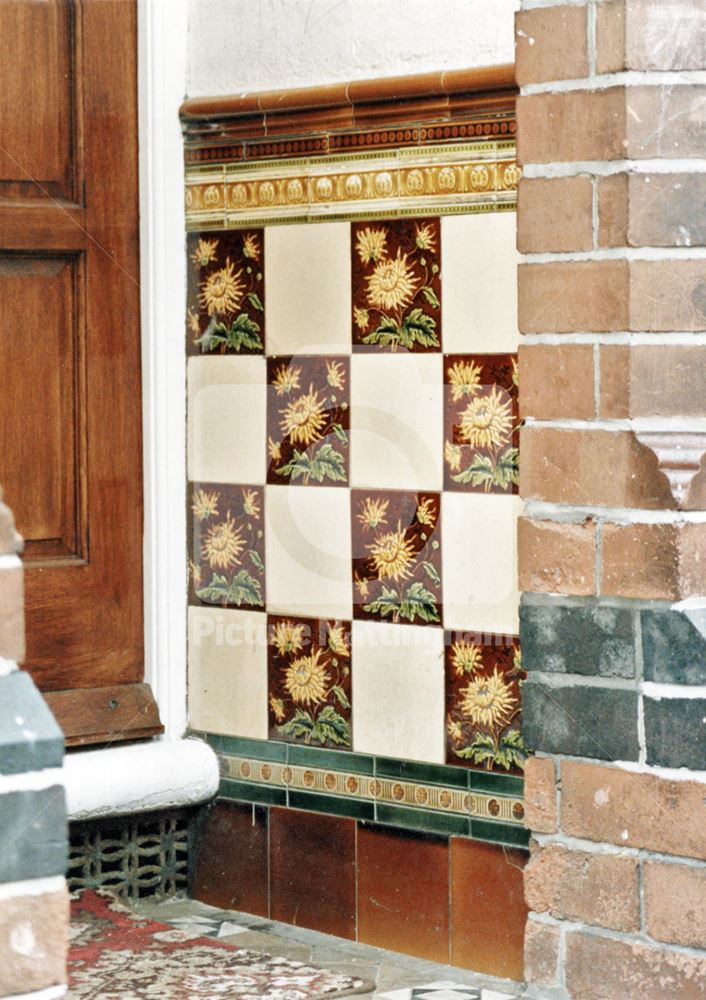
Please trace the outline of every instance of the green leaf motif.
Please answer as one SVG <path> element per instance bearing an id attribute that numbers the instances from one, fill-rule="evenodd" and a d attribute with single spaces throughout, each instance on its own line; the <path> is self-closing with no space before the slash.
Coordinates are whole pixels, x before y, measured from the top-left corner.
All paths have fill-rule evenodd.
<path id="1" fill-rule="evenodd" d="M 457 756 L 463 759 L 468 759 L 477 764 L 492 762 L 495 760 L 495 745 L 493 739 L 489 735 L 478 733 L 472 742 L 469 746 L 453 751 Z"/>
<path id="2" fill-rule="evenodd" d="M 258 569 L 263 572 L 265 571 L 265 567 L 263 562 L 259 554 L 254 550 L 250 550 L 248 554 L 252 562 L 256 567 Z"/>
<path id="3" fill-rule="evenodd" d="M 441 579 L 436 569 L 432 563 L 425 560 L 421 565 L 429 578 L 431 579 L 434 584 L 439 585 L 441 584 Z"/>
<path id="4" fill-rule="evenodd" d="M 261 300 L 258 295 L 254 291 L 247 294 L 247 298 L 251 305 L 257 310 L 264 313 L 264 306 Z"/>
<path id="5" fill-rule="evenodd" d="M 492 765 L 509 770 L 514 766 L 523 770 L 527 756 L 527 752 L 520 731 L 514 728 L 503 735 L 498 746 L 490 735 L 482 733 L 477 733 L 472 742 L 466 747 L 454 750 L 455 755 L 463 759 L 467 759 L 477 764 Z"/>
<path id="6" fill-rule="evenodd" d="M 336 685 L 331 690 L 334 695 L 336 699 L 343 708 L 351 708 L 350 702 L 344 690 L 340 686 Z"/>
<path id="7" fill-rule="evenodd" d="M 433 289 L 429 286 L 422 287 L 422 292 L 427 301 L 431 304 L 433 308 L 438 309 L 440 308 L 440 303 L 438 297 Z"/>
<path id="8" fill-rule="evenodd" d="M 475 486 L 483 486 L 487 493 L 493 485 L 505 490 L 519 483 L 519 450 L 514 447 L 510 447 L 501 454 L 496 462 L 488 455 L 476 453 L 471 463 L 468 467 L 452 477 L 454 481 Z"/>
<path id="9" fill-rule="evenodd" d="M 418 618 L 428 622 L 439 622 L 440 620 L 434 595 L 419 581 L 415 581 L 407 589 L 403 598 L 394 589 L 383 586 L 381 596 L 368 604 L 364 605 L 364 610 L 373 614 L 378 614 L 384 618 L 390 616 L 395 620 L 403 618 L 411 622 Z"/>
<path id="10" fill-rule="evenodd" d="M 196 591 L 198 597 L 205 602 L 216 603 L 222 600 L 225 602 L 230 588 L 230 583 L 226 577 L 214 573 L 210 584 Z"/>
<path id="11" fill-rule="evenodd" d="M 328 443 L 324 443 L 311 458 L 306 452 L 300 452 L 295 449 L 291 460 L 276 470 L 280 476 L 289 476 L 293 482 L 301 476 L 306 482 L 310 479 L 320 482 L 327 480 L 346 482 L 345 464 L 343 456 Z"/>
<path id="12" fill-rule="evenodd" d="M 264 606 L 260 582 L 243 568 L 230 581 L 224 576 L 214 573 L 210 584 L 197 591 L 197 596 L 202 600 L 209 603 L 233 604 L 239 606 L 246 604 L 253 606 Z"/>
<path id="13" fill-rule="evenodd" d="M 233 322 L 227 333 L 227 341 L 228 346 L 236 350 L 240 350 L 243 348 L 254 350 L 263 350 L 263 344 L 259 335 L 260 325 L 252 319 L 246 313 L 241 313 Z"/>
<path id="14" fill-rule="evenodd" d="M 311 714 L 301 709 L 297 708 L 293 717 L 286 722 L 276 728 L 283 736 L 290 736 L 296 738 L 304 738 L 307 743 L 310 741 L 311 735 L 314 725 L 314 721 Z"/>
<path id="15" fill-rule="evenodd" d="M 351 746 L 350 728 L 348 723 L 332 706 L 326 705 L 316 718 L 312 731 L 311 738 L 323 743 L 329 742 L 335 745 Z"/>
<path id="16" fill-rule="evenodd" d="M 418 307 L 405 316 L 400 324 L 385 315 L 376 329 L 363 338 L 363 344 L 377 344 L 381 346 L 402 346 L 410 350 L 415 344 L 430 347 L 440 347 L 436 329 L 436 320 Z"/>
<path id="17" fill-rule="evenodd" d="M 332 425 L 332 429 L 334 433 L 340 442 L 344 445 L 348 445 L 348 437 L 344 429 L 340 423 L 336 423 Z"/>

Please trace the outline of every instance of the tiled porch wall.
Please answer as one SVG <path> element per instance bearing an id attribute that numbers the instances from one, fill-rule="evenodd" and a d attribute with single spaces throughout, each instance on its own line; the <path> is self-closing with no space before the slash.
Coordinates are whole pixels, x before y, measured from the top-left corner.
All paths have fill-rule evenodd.
<path id="1" fill-rule="evenodd" d="M 216 747 L 222 762 L 221 800 L 207 820 L 198 850 L 195 892 L 233 907 L 242 897 L 261 912 L 389 946 L 389 921 L 375 920 L 375 899 L 392 898 L 402 927 L 396 946 L 518 978 L 524 908 L 517 879 L 524 860 L 521 712 L 515 555 L 518 451 L 514 124 L 511 97 L 474 100 L 426 80 L 397 82 L 395 109 L 374 83 L 324 89 L 324 109 L 286 115 L 296 95 L 247 96 L 214 128 L 213 104 L 204 99 L 187 108 L 189 589 L 189 725 Z M 439 876 L 428 899 L 416 886 L 414 854 L 432 859 Z M 268 138 L 242 136 L 255 106 L 262 110 Z M 414 921 L 434 927 L 432 944 L 414 930 Z M 340 877 L 340 898 L 323 902 Z M 356 127 L 366 114 L 375 127 Z M 474 906 L 485 922 L 466 915 Z"/>

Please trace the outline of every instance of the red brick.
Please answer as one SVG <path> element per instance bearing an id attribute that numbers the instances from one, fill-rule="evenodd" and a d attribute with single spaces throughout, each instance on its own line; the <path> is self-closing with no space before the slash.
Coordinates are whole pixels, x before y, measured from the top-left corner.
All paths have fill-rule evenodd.
<path id="1" fill-rule="evenodd" d="M 594 351 L 592 345 L 559 344 L 555 345 L 536 344 L 519 346 L 520 413 L 523 418 L 529 416 L 542 420 L 566 418 L 575 419 L 592 419 L 595 415 L 594 382 Z"/>
<path id="2" fill-rule="evenodd" d="M 566 834 L 595 841 L 706 860 L 706 784 L 687 780 L 669 780 L 650 773 L 636 773 L 615 767 L 564 761 L 561 767 L 562 792 L 561 811 L 561 826 Z"/>
<path id="3" fill-rule="evenodd" d="M 636 858 L 611 854 L 594 854 L 568 850 L 557 843 L 535 851 L 525 871 L 525 896 L 531 911 L 550 913 L 553 917 L 578 921 L 627 932 L 634 932 L 640 930 L 639 879 L 639 864 Z"/>
<path id="4" fill-rule="evenodd" d="M 530 917 L 525 929 L 524 966 L 524 975 L 528 984 L 534 987 L 549 987 L 557 983 L 560 942 L 560 932 L 557 927 L 533 921 Z"/>
<path id="5" fill-rule="evenodd" d="M 625 70 L 625 0 L 612 0 L 607 3 L 602 3 L 596 6 L 596 69 L 598 73 L 610 73 Z"/>
<path id="6" fill-rule="evenodd" d="M 65 967 L 68 942 L 69 908 L 67 891 L 36 896 L 12 898 L 0 901 L 0 995 L 25 994 L 66 983 Z"/>
<path id="7" fill-rule="evenodd" d="M 629 182 L 626 174 L 617 174 L 611 176 L 598 179 L 597 187 L 598 201 L 598 246 L 603 247 L 622 247 L 628 245 L 628 236 L 630 220 L 629 211 Z"/>
<path id="8" fill-rule="evenodd" d="M 518 189 L 517 234 L 517 248 L 522 253 L 590 250 L 593 246 L 592 180 L 589 176 L 546 179 L 521 179 Z"/>
<path id="9" fill-rule="evenodd" d="M 557 831 L 557 804 L 554 760 L 550 759 L 530 756 L 525 763 L 524 779 L 524 794 L 525 826 L 534 832 L 553 833 Z"/>
<path id="10" fill-rule="evenodd" d="M 605 525 L 603 529 L 601 593 L 607 596 L 618 596 L 634 598 L 679 600 L 706 593 L 706 525 L 697 523 L 668 523 L 662 524 Z"/>
<path id="11" fill-rule="evenodd" d="M 671 173 L 667 174 L 633 174 L 627 180 L 628 245 L 633 246 L 658 246 L 673 247 L 706 245 L 706 175 L 702 173 Z"/>
<path id="12" fill-rule="evenodd" d="M 625 89 L 620 86 L 597 91 L 583 90 L 522 96 L 517 101 L 518 161 L 522 164 L 572 161 L 625 159 L 626 111 Z"/>
<path id="13" fill-rule="evenodd" d="M 663 85 L 626 88 L 624 145 L 622 155 L 625 159 L 702 157 L 706 142 L 706 116 L 703 111 L 706 94 L 706 86 L 694 84 L 687 86 Z"/>
<path id="14" fill-rule="evenodd" d="M 606 418 L 625 418 L 631 415 L 630 389 L 631 371 L 631 349 L 624 345 L 600 345 L 600 416 Z"/>
<path id="15" fill-rule="evenodd" d="M 674 0 L 628 0 L 626 13 L 627 31 L 624 68 L 639 70 L 696 70 L 706 68 L 706 0 L 689 0 L 681 3 Z"/>
<path id="16" fill-rule="evenodd" d="M 690 416 L 701 417 L 706 415 L 706 395 L 703 390 L 706 380 L 706 347 L 698 346 L 665 344 L 656 346 L 640 345 L 629 347 L 625 345 L 602 345 L 600 349 L 600 415 L 616 418 L 658 416 Z"/>
<path id="17" fill-rule="evenodd" d="M 706 269 L 702 260 L 679 260 L 645 261 L 630 261 L 630 330 L 653 332 L 686 331 L 706 331 Z"/>
<path id="18" fill-rule="evenodd" d="M 516 79 L 519 86 L 546 81 L 583 78 L 588 75 L 587 34 L 587 15 L 585 7 L 564 6 L 523 11 L 515 15 L 515 42 Z"/>
<path id="19" fill-rule="evenodd" d="M 706 944 L 706 869 L 647 860 L 644 865 L 644 888 L 646 928 L 649 935 L 659 941 L 703 949 Z"/>
<path id="20" fill-rule="evenodd" d="M 590 595 L 595 593 L 595 526 L 591 520 L 578 524 L 538 520 L 523 517 L 519 519 L 518 540 L 519 584 L 523 592 L 545 592 L 565 594 Z"/>
<path id="21" fill-rule="evenodd" d="M 556 332 L 608 332 L 628 329 L 629 315 L 629 274 L 627 261 L 610 260 L 573 263 L 521 264 L 518 269 L 518 322 L 521 333 Z"/>
<path id="22" fill-rule="evenodd" d="M 24 656 L 23 570 L 22 565 L 12 568 L 0 569 L 0 657 L 21 662 Z"/>

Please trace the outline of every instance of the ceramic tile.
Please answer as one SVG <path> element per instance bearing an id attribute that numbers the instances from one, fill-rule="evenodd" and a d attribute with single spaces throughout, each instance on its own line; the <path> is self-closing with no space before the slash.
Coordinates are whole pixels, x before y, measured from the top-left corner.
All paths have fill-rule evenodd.
<path id="1" fill-rule="evenodd" d="M 192 604 L 218 605 L 224 607 L 257 608 L 265 610 L 265 545 L 263 525 L 264 488 L 257 486 L 233 486 L 210 482 L 191 483 L 188 494 L 189 506 L 188 530 L 189 538 L 189 599 Z"/>
<path id="2" fill-rule="evenodd" d="M 377 995 L 382 1000 L 482 1000 L 481 990 L 479 989 L 450 981 L 437 981 L 410 988 L 390 991 Z"/>
<path id="3" fill-rule="evenodd" d="M 351 359 L 351 420 L 352 456 L 351 481 L 353 486 L 362 487 L 421 489 L 442 489 L 442 461 L 441 450 L 443 410 L 443 364 L 441 355 L 398 354 L 381 356 L 357 355 Z"/>
<path id="4" fill-rule="evenodd" d="M 268 462 L 267 483 L 276 484 L 347 486 L 349 459 L 350 375 L 348 357 L 300 356 L 294 357 L 270 357 L 267 361 L 267 442 Z"/>
<path id="5" fill-rule="evenodd" d="M 414 955 L 434 961 L 447 963 L 449 959 L 449 925 L 448 842 L 445 838 L 360 824 L 358 830 L 358 938 L 361 942 L 401 952 L 413 951 Z"/>
<path id="6" fill-rule="evenodd" d="M 519 423 L 517 367 L 517 355 L 503 354 L 483 355 L 444 355 L 444 488 L 448 490 L 463 490 L 472 492 L 517 493 L 519 488 Z"/>
<path id="7" fill-rule="evenodd" d="M 354 621 L 352 627 L 353 689 L 353 747 L 358 752 L 444 764 L 443 632 L 438 629 Z"/>
<path id="8" fill-rule="evenodd" d="M 387 621 L 397 624 L 439 625 L 442 619 L 440 494 L 436 493 L 368 490 L 352 490 L 351 495 L 354 602 L 353 617 L 360 619 Z"/>
<path id="9" fill-rule="evenodd" d="M 315 225 L 301 224 L 269 227 L 265 232 L 268 353 L 275 355 L 318 354 L 346 354 L 350 352 L 351 336 L 349 322 L 350 294 L 349 224 L 332 222 Z"/>
<path id="10" fill-rule="evenodd" d="M 258 739 L 267 739 L 267 672 L 265 615 L 254 612 L 191 606 L 189 614 L 189 721 L 193 728 Z"/>
<path id="11" fill-rule="evenodd" d="M 351 227 L 352 334 L 354 351 L 403 351 L 424 352 L 441 350 L 441 244 L 440 219 L 428 217 L 352 222 Z"/>
<path id="12" fill-rule="evenodd" d="M 268 677 L 269 739 L 339 749 L 351 747 L 351 669 L 350 622 L 288 617 L 268 616 Z"/>
<path id="13" fill-rule="evenodd" d="M 290 614 L 330 619 L 352 619 L 352 606 L 350 516 L 350 499 L 348 491 L 329 487 L 302 489 L 296 487 L 266 486 L 266 562 L 268 566 L 268 611 L 279 614 Z"/>
<path id="14" fill-rule="evenodd" d="M 524 931 L 528 911 L 523 897 L 523 869 L 529 856 L 526 851 L 452 838 L 450 842 L 451 860 L 451 909 L 452 913 L 451 960 L 453 964 L 491 975 L 518 980 L 522 979 Z"/>
<path id="15" fill-rule="evenodd" d="M 447 762 L 479 770 L 521 774 L 526 756 L 521 730 L 521 684 L 526 675 L 522 670 L 519 652 L 519 640 L 500 636 L 477 636 L 472 633 L 447 632 L 445 639 L 446 703 L 446 734 Z M 488 809 L 493 814 L 492 799 Z"/>
<path id="16" fill-rule="evenodd" d="M 188 364 L 188 474 L 190 479 L 223 483 L 253 483 L 264 484 L 267 466 L 266 449 L 266 380 L 265 359 L 261 357 L 191 357 Z"/>
<path id="17" fill-rule="evenodd" d="M 187 353 L 244 354 L 263 353 L 265 336 L 264 277 L 263 249 L 264 231 L 260 229 L 210 231 L 187 234 Z"/>
<path id="18" fill-rule="evenodd" d="M 519 341 L 517 322 L 517 265 L 522 260 L 516 249 L 516 217 L 514 211 L 490 214 L 473 214 L 443 217 L 441 221 L 441 233 L 444 261 L 442 304 L 444 319 L 444 350 L 453 353 L 508 353 L 516 351 Z"/>
<path id="19" fill-rule="evenodd" d="M 271 915 L 273 919 L 304 926 L 348 939 L 355 939 L 355 821 L 349 819 L 275 808 L 270 811 Z"/>
<path id="20" fill-rule="evenodd" d="M 444 623 L 448 628 L 482 633 L 516 635 L 519 629 L 518 611 L 516 523 L 523 505 L 519 497 L 494 495 L 444 492 L 442 496 Z"/>

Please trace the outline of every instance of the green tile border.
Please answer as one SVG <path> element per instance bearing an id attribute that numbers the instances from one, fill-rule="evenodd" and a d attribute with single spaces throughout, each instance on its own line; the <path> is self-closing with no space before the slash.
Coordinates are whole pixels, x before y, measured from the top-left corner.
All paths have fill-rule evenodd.
<path id="1" fill-rule="evenodd" d="M 363 821 L 374 821 L 375 815 L 375 803 L 369 800 L 351 799 L 341 796 L 331 796 L 308 792 L 290 788 L 288 792 L 288 806 L 291 808 L 346 817 Z"/>
<path id="2" fill-rule="evenodd" d="M 458 814 L 446 814 L 392 805 L 385 803 L 376 803 L 376 823 L 385 825 L 424 832 L 469 837 L 471 819 Z"/>
<path id="3" fill-rule="evenodd" d="M 286 762 L 291 765 L 302 766 L 308 766 L 355 773 L 357 775 L 374 776 L 375 758 L 371 756 L 345 751 L 339 751 L 292 744 L 283 744 L 287 749 Z"/>
<path id="4" fill-rule="evenodd" d="M 221 778 L 218 795 L 222 798 L 262 804 L 287 806 L 287 789 L 279 787 L 253 783 L 226 778 Z"/>
<path id="5" fill-rule="evenodd" d="M 375 777 L 395 778 L 403 781 L 418 782 L 465 790 L 469 788 L 468 769 L 446 765 L 432 764 L 396 758 L 375 757 Z"/>
<path id="6" fill-rule="evenodd" d="M 471 790 L 483 793 L 497 793 L 495 794 L 522 796 L 524 791 L 524 778 L 516 775 L 506 775 L 490 772 L 475 771 L 468 769 Z"/>
<path id="7" fill-rule="evenodd" d="M 472 839 L 480 840 L 515 847 L 528 847 L 531 832 L 523 827 L 491 822 L 472 818 L 470 822 Z"/>

